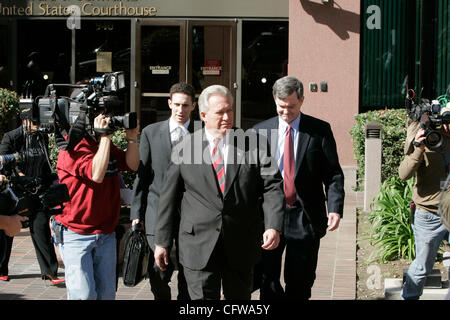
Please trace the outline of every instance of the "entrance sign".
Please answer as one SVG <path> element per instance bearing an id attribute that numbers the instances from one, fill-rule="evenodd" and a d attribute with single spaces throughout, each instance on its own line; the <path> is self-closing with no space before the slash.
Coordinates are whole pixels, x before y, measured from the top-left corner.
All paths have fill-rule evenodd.
<path id="1" fill-rule="evenodd" d="M 220 76 L 221 74 L 222 68 L 222 64 L 221 60 L 206 60 L 205 66 L 201 67 L 201 68 L 203 75 L 209 75 L 207 76 L 215 75 Z"/>
<path id="2" fill-rule="evenodd" d="M 169 74 L 171 69 L 172 69 L 172 66 L 161 66 L 157 65 L 159 66 L 149 66 L 150 71 L 151 69 L 152 74 Z"/>

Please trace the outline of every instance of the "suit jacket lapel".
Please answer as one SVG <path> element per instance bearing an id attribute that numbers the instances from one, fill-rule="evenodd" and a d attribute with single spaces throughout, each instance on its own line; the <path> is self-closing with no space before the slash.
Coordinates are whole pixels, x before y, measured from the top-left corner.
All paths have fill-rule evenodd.
<path id="1" fill-rule="evenodd" d="M 297 149 L 296 165 L 295 172 L 295 178 L 299 172 L 299 169 L 306 153 L 306 150 L 308 146 L 310 138 L 311 138 L 310 135 L 307 130 L 309 125 L 307 117 L 305 117 L 303 113 L 300 120 L 299 131 L 299 135 L 298 140 L 299 138 Z"/>
<path id="2" fill-rule="evenodd" d="M 231 188 L 236 176 L 238 173 L 241 162 L 244 155 L 244 151 L 237 148 L 232 141 L 229 141 L 230 145 L 228 147 L 227 161 L 225 177 L 225 186 L 224 197 Z"/>
<path id="3" fill-rule="evenodd" d="M 189 133 L 193 133 L 194 131 L 194 121 L 191 119 L 187 129 Z"/>
<path id="4" fill-rule="evenodd" d="M 160 131 L 160 139 L 161 143 L 160 147 L 161 155 L 162 156 L 166 158 L 168 163 L 170 162 L 171 152 L 172 147 L 171 146 L 170 132 L 169 125 L 169 119 L 161 124 Z"/>
<path id="5" fill-rule="evenodd" d="M 270 145 L 271 151 L 271 157 L 275 157 L 277 151 L 278 145 L 278 136 L 279 120 L 279 116 L 272 118 L 272 122 L 268 125 L 267 138 Z"/>

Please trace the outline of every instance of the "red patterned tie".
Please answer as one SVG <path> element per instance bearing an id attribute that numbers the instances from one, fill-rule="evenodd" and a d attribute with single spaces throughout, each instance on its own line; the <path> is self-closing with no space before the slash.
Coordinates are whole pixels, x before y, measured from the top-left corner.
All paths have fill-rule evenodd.
<path id="1" fill-rule="evenodd" d="M 295 164 L 293 148 L 293 142 L 291 136 L 291 126 L 288 125 L 285 137 L 284 150 L 283 166 L 284 174 L 284 188 L 286 200 L 286 204 L 290 207 L 295 203 L 296 199 L 296 192 L 294 182 L 294 172 Z"/>
<path id="2" fill-rule="evenodd" d="M 213 165 L 216 175 L 217 180 L 221 191 L 223 195 L 225 188 L 225 170 L 223 162 L 223 158 L 219 148 L 218 144 L 220 140 L 216 138 L 215 140 L 214 138 L 214 147 L 212 153 L 212 159 Z"/>

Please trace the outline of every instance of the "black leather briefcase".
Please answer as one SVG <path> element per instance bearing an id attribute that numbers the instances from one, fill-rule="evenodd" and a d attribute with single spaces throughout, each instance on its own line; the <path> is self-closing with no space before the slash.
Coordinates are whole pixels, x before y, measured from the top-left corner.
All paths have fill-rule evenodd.
<path id="1" fill-rule="evenodd" d="M 141 281 L 148 276 L 148 269 L 150 250 L 146 237 L 145 232 L 140 228 L 140 224 L 137 224 L 129 229 L 124 236 L 124 255 L 122 267 L 122 272 L 123 282 L 125 286 L 132 287 L 136 286 Z"/>

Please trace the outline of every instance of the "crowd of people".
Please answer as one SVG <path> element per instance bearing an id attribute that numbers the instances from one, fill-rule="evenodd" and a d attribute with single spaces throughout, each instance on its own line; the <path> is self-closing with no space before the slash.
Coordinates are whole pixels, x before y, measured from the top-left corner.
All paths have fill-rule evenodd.
<path id="1" fill-rule="evenodd" d="M 138 138 L 140 127 L 126 130 L 127 147 L 124 151 L 114 145 L 110 133 L 85 135 L 72 150 L 61 150 L 56 165 L 59 181 L 67 185 L 70 198 L 60 214 L 50 217 L 43 212 L 34 216 L 30 231 L 36 251 L 43 279 L 65 282 L 68 299 L 115 299 L 117 263 L 115 229 L 119 221 L 120 201 L 119 172 L 136 170 L 130 214 L 132 225 L 143 225 L 151 251 L 149 269 L 150 288 L 156 300 L 171 300 L 170 282 L 174 271 L 178 265 L 178 300 L 250 299 L 253 291 L 260 288 L 260 300 L 306 300 L 311 298 L 311 289 L 315 281 L 320 242 L 327 232 L 337 229 L 343 216 L 344 198 L 344 176 L 338 158 L 336 143 L 329 123 L 303 113 L 301 109 L 305 101 L 302 82 L 292 75 L 278 79 L 273 86 L 274 107 L 278 115 L 260 123 L 245 132 L 234 126 L 233 94 L 223 85 L 213 85 L 203 89 L 196 103 L 194 87 L 186 83 L 176 83 L 171 87 L 168 103 L 171 113 L 169 119 L 146 126 Z M 438 219 L 439 183 L 448 175 L 448 137 L 443 151 L 430 150 L 422 144 L 424 132 L 413 124 L 409 127 L 404 160 L 398 170 L 403 180 L 418 175 L 413 199 L 416 207 L 413 220 L 417 257 L 409 269 L 403 291 L 403 299 L 419 299 L 425 277 L 431 271 L 439 244 L 449 233 Z M 4 136 L 0 149 L 1 154 L 34 149 L 33 166 L 18 167 L 23 175 L 48 176 L 50 167 L 46 157 L 49 141 L 28 123 Z M 7 277 L 12 237 L 20 231 L 21 216 L 0 216 L 0 276 Z M 49 218 L 64 265 L 65 279 L 58 279 L 56 259 L 49 228 Z M 95 119 L 93 128 L 104 129 L 108 127 L 110 119 L 101 112 Z M 197 126 L 190 113 L 198 106 L 201 123 Z M 280 283 L 283 256 L 285 287 Z"/>

